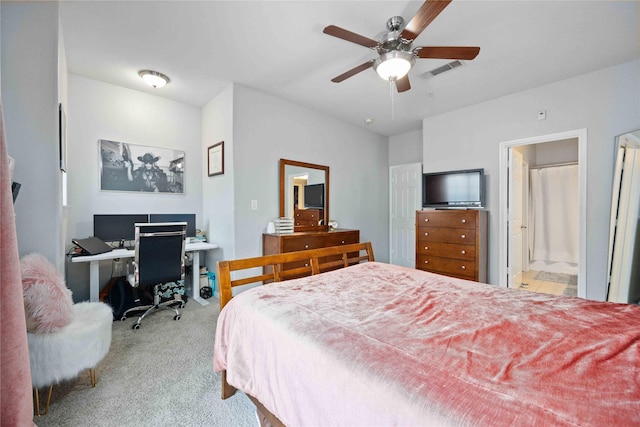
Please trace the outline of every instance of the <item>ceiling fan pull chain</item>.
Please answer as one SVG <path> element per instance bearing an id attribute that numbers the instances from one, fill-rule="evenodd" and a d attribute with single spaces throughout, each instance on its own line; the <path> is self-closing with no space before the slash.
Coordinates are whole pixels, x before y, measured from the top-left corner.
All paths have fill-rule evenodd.
<path id="1" fill-rule="evenodd" d="M 396 92 L 395 83 L 395 79 L 391 78 L 389 78 L 389 83 L 391 106 L 391 116 L 392 122 L 395 118 L 395 98 L 394 93 Z"/>

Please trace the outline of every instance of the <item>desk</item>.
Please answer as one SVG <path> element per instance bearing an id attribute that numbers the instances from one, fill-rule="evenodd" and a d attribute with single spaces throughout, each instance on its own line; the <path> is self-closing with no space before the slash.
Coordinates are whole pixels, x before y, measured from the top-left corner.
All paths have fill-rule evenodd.
<path id="1" fill-rule="evenodd" d="M 78 256 L 71 258 L 72 262 L 90 262 L 90 301 L 99 301 L 99 263 L 103 260 L 111 260 L 121 258 L 132 258 L 136 255 L 134 250 L 120 249 L 114 249 L 112 251 L 96 255 L 82 256 Z M 199 272 L 200 268 L 200 251 L 204 251 L 219 248 L 216 245 L 204 242 L 198 242 L 194 243 L 185 243 L 185 252 L 193 252 L 192 263 L 192 285 L 193 295 L 189 296 L 202 305 L 209 305 L 208 301 L 200 297 L 200 276 Z"/>

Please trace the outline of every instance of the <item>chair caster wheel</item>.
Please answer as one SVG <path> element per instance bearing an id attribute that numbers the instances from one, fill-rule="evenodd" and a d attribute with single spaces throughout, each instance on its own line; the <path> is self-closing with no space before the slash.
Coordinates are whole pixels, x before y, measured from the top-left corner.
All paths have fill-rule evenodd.
<path id="1" fill-rule="evenodd" d="M 132 329 L 136 330 L 140 329 L 140 327 L 141 325 L 136 323 L 136 325 L 135 323 L 132 327 Z"/>
<path id="2" fill-rule="evenodd" d="M 121 317 L 120 321 L 124 321 L 128 318 L 126 316 L 122 316 L 124 317 Z"/>
<path id="3" fill-rule="evenodd" d="M 174 320 L 178 320 L 182 317 L 179 315 L 175 315 L 174 318 Z"/>

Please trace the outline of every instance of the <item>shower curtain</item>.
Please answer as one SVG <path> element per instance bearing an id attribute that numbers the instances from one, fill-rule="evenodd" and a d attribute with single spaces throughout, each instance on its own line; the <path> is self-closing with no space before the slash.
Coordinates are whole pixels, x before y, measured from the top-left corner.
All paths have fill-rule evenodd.
<path id="1" fill-rule="evenodd" d="M 566 166 L 553 166 L 530 170 L 530 219 L 529 224 L 530 260 L 537 260 L 549 262 L 555 262 L 578 263 L 578 165 L 568 165 Z"/>

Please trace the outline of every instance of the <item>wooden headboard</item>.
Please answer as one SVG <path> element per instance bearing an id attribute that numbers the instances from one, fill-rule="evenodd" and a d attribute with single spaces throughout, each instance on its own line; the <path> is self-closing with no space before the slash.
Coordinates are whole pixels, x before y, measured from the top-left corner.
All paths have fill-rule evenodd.
<path id="1" fill-rule="evenodd" d="M 374 261 L 374 256 L 372 246 L 370 242 L 361 243 L 316 249 L 250 258 L 224 261 L 219 261 L 217 265 L 220 295 L 220 310 L 233 298 L 232 287 L 256 283 L 268 283 L 282 281 L 288 278 L 308 276 L 334 269 L 347 267 L 361 262 Z M 262 274 L 231 280 L 231 272 L 245 270 L 262 267 Z M 281 266 L 285 263 L 299 262 L 308 261 L 305 266 L 293 269 L 282 270 Z"/>

